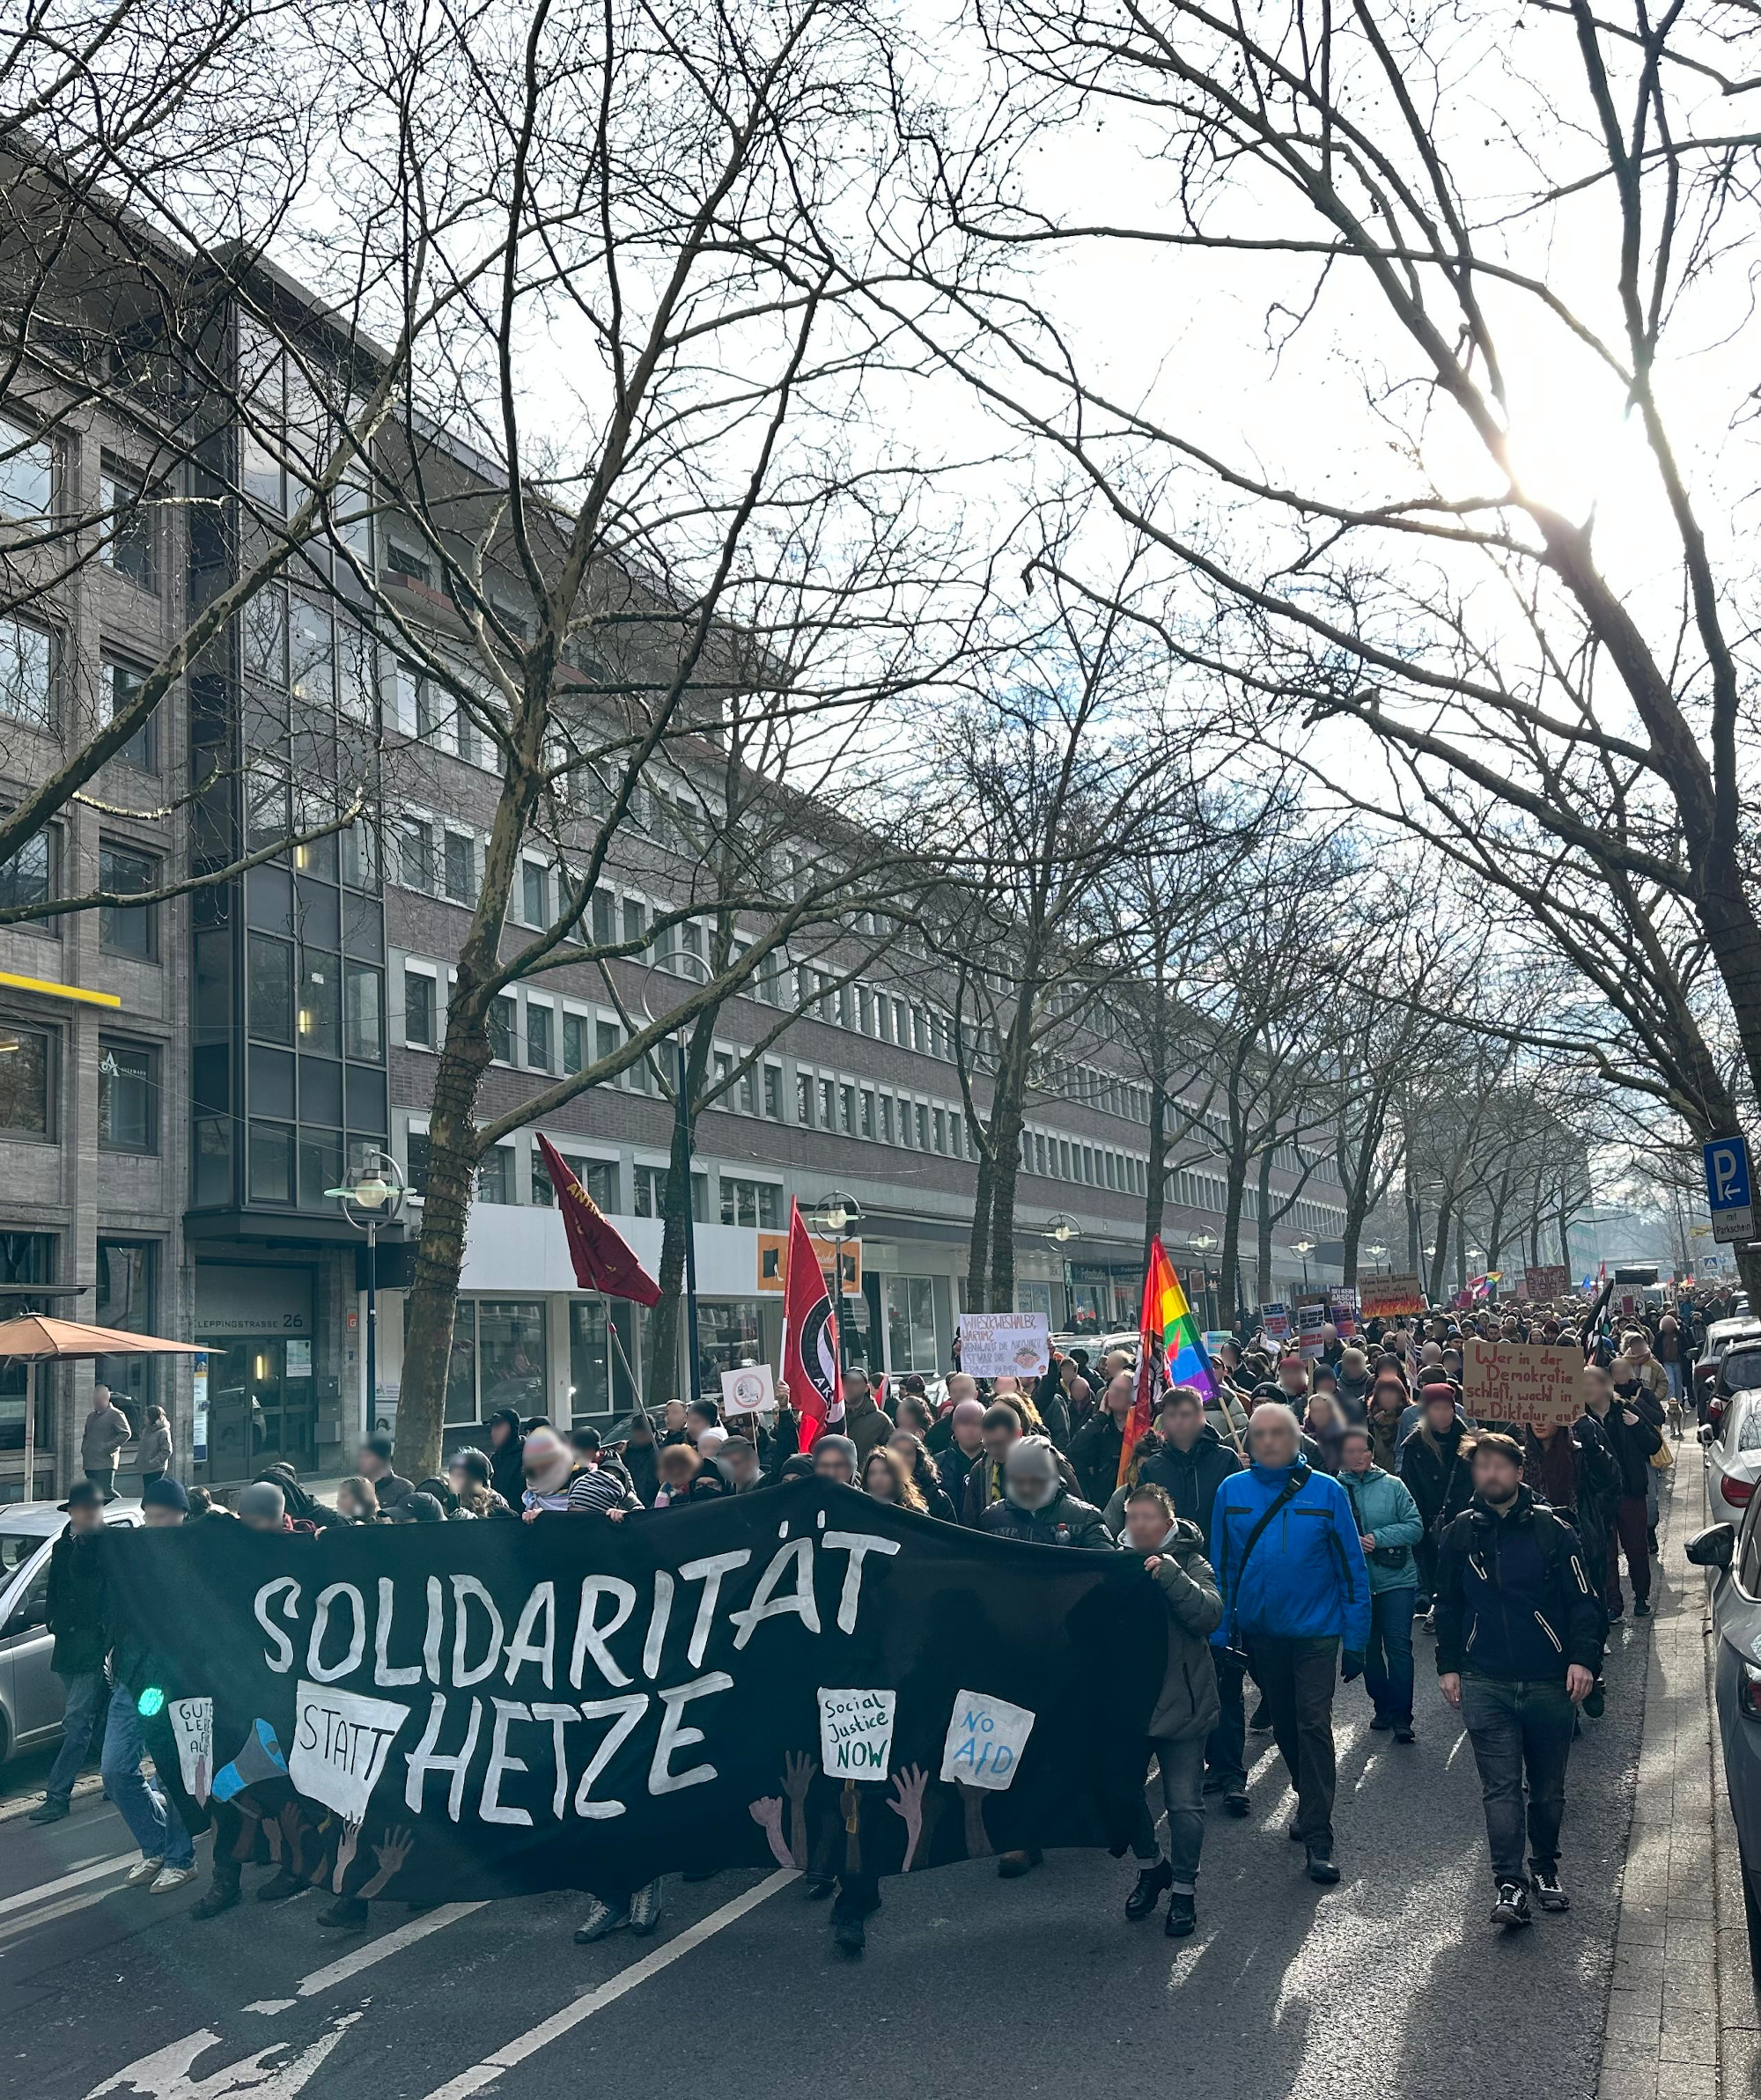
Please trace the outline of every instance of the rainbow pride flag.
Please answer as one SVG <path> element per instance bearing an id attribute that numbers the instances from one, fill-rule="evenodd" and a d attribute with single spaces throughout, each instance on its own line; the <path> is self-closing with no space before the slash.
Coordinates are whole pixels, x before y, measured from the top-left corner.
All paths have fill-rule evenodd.
<path id="1" fill-rule="evenodd" d="M 1124 1427 L 1116 1484 L 1124 1485 L 1130 1477 L 1135 1446 L 1151 1427 L 1160 1395 L 1171 1384 L 1190 1384 L 1210 1400 L 1217 1392 L 1217 1381 L 1200 1330 L 1158 1234 L 1153 1241 L 1146 1278 L 1139 1334 L 1139 1352 L 1133 1405 Z"/>

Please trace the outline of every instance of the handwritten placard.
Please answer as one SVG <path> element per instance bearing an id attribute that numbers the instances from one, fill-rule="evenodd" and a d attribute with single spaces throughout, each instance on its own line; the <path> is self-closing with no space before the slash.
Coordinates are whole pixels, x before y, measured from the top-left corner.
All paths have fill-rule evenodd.
<path id="1" fill-rule="evenodd" d="M 1522 1287 L 1522 1295 L 1528 1301 L 1543 1303 L 1566 1298 L 1570 1289 L 1569 1274 L 1565 1265 L 1539 1266 L 1525 1269 Z"/>
<path id="2" fill-rule="evenodd" d="M 1360 1314 L 1367 1320 L 1373 1318 L 1386 1319 L 1414 1315 L 1423 1311 L 1426 1301 L 1419 1277 L 1411 1274 L 1392 1274 L 1360 1279 L 1358 1286 Z"/>
<path id="3" fill-rule="evenodd" d="M 1033 1712 L 995 1696 L 963 1691 L 958 1692 L 946 1739 L 940 1772 L 942 1781 L 1000 1791 L 1011 1786 L 1035 1721 Z"/>
<path id="4" fill-rule="evenodd" d="M 897 1696 L 894 1689 L 819 1689 L 822 1766 L 828 1777 L 838 1779 L 883 1779 L 888 1775 Z"/>
<path id="5" fill-rule="evenodd" d="M 976 1377 L 992 1378 L 1006 1374 L 1027 1378 L 1043 1374 L 1050 1364 L 1048 1325 L 1043 1315 L 1006 1312 L 1003 1313 L 962 1313 L 959 1318 L 960 1363 L 962 1370 Z"/>
<path id="6" fill-rule="evenodd" d="M 1463 1385 L 1465 1408 L 1470 1416 L 1480 1422 L 1507 1422 L 1543 1431 L 1571 1424 L 1582 1411 L 1583 1357 L 1580 1349 L 1469 1337 L 1463 1344 Z"/>
<path id="7" fill-rule="evenodd" d="M 294 1744 L 288 1762 L 289 1776 L 296 1791 L 334 1809 L 348 1822 L 359 1824 L 365 1816 L 369 1798 L 383 1771 L 392 1743 L 410 1712 L 404 1706 L 299 1679 L 298 1685 Z"/>
<path id="8" fill-rule="evenodd" d="M 1260 1323 L 1266 1338 L 1276 1342 L 1284 1340 L 1288 1335 L 1290 1324 L 1289 1307 L 1286 1301 L 1271 1301 L 1261 1306 L 1259 1309 Z"/>
<path id="9" fill-rule="evenodd" d="M 186 1792 L 199 1805 L 204 1805 L 210 1794 L 213 1771 L 213 1701 L 207 1698 L 191 1698 L 170 1701 L 167 1712 L 178 1752 L 181 1780 Z"/>

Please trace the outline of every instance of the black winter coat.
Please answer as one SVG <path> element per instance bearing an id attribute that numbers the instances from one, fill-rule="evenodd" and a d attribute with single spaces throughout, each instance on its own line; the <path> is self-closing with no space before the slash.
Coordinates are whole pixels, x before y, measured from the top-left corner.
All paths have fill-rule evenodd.
<path id="1" fill-rule="evenodd" d="M 1120 1457 L 1124 1446 L 1123 1430 L 1111 1414 L 1103 1409 L 1096 1411 L 1072 1436 L 1068 1455 L 1082 1495 L 1090 1502 L 1103 1507 L 1117 1485 Z"/>
<path id="2" fill-rule="evenodd" d="M 106 1652 L 103 1588 L 99 1559 L 90 1539 L 78 1536 L 67 1525 L 52 1546 L 47 1598 L 47 1629 L 55 1637 L 51 1666 L 63 1678 L 101 1669 Z"/>
<path id="3" fill-rule="evenodd" d="M 1523 1486 L 1510 1514 L 1501 1518 L 1477 1498 L 1449 1524 L 1440 1543 L 1435 1603 L 1437 1630 L 1436 1663 L 1440 1675 L 1465 1671 L 1504 1681 L 1562 1682 L 1568 1665 L 1576 1663 L 1594 1672 L 1601 1667 L 1604 1624 L 1597 1590 L 1590 1582 L 1574 1530 Z"/>
<path id="4" fill-rule="evenodd" d="M 1160 1486 L 1172 1500 L 1177 1517 L 1198 1526 L 1205 1555 L 1209 1556 L 1211 1524 L 1217 1489 L 1224 1479 L 1242 1469 L 1236 1453 L 1206 1425 L 1190 1452 L 1184 1454 L 1166 1442 L 1138 1468 L 1139 1484 Z"/>
<path id="5" fill-rule="evenodd" d="M 1661 1424 L 1661 1410 L 1651 1396 L 1637 1389 L 1629 1395 L 1617 1395 L 1605 1417 L 1595 1418 L 1614 1456 L 1620 1477 L 1620 1493 L 1623 1498 L 1643 1497 L 1647 1491 L 1650 1455 L 1662 1446 L 1660 1427 L 1647 1418 L 1654 1411 Z M 1627 1412 L 1639 1416 L 1638 1423 L 1629 1426 L 1623 1418 Z"/>
<path id="6" fill-rule="evenodd" d="M 1006 1499 L 991 1503 L 980 1518 L 979 1528 L 991 1535 L 1028 1543 L 1113 1551 L 1116 1546 L 1100 1509 L 1063 1491 L 1044 1509 L 1030 1513 Z"/>
<path id="7" fill-rule="evenodd" d="M 1458 1515 L 1473 1496 L 1470 1456 L 1461 1449 L 1468 1431 L 1464 1418 L 1459 1416 L 1433 1448 L 1427 1431 L 1422 1426 L 1415 1430 L 1400 1448 L 1398 1470 L 1429 1531 L 1434 1532 Z"/>

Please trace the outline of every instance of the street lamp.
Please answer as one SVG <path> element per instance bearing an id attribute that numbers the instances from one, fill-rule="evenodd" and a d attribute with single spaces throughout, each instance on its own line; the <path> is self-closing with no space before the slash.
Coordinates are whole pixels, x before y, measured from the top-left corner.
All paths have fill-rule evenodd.
<path id="1" fill-rule="evenodd" d="M 820 1201 L 810 1213 L 810 1229 L 820 1238 L 831 1240 L 834 1246 L 835 1292 L 839 1373 L 847 1367 L 847 1350 L 844 1311 L 845 1293 L 842 1253 L 844 1243 L 857 1236 L 854 1228 L 859 1226 L 863 1213 L 855 1197 L 836 1190 Z"/>
<path id="2" fill-rule="evenodd" d="M 1383 1259 L 1389 1252 L 1386 1245 L 1377 1243 L 1367 1246 L 1362 1251 L 1369 1256 L 1376 1264 L 1379 1271 Z"/>
<path id="3" fill-rule="evenodd" d="M 1073 1290 L 1065 1249 L 1079 1229 L 1074 1220 L 1065 1213 L 1055 1213 L 1048 1220 L 1040 1235 L 1053 1248 L 1059 1261 L 1061 1278 L 1065 1298 L 1066 1330 L 1076 1332 Z"/>
<path id="4" fill-rule="evenodd" d="M 367 1258 L 365 1370 L 369 1418 L 377 1408 L 377 1239 L 380 1227 L 396 1222 L 402 1213 L 407 1193 L 404 1178 L 394 1160 L 382 1151 L 371 1147 L 362 1155 L 350 1180 L 325 1194 L 338 1199 L 347 1222 L 365 1233 Z"/>
<path id="5" fill-rule="evenodd" d="M 1304 1289 L 1308 1287 L 1307 1255 L 1314 1249 L 1316 1243 L 1308 1238 L 1290 1243 L 1290 1250 L 1298 1254 L 1302 1262 Z"/>

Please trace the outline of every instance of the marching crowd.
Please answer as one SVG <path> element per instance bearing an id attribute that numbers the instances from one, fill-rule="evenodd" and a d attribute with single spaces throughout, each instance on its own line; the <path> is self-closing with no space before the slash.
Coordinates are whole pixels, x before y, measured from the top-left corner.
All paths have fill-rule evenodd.
<path id="1" fill-rule="evenodd" d="M 1433 1639 L 1440 1690 L 1465 1726 L 1482 1782 L 1497 1926 L 1514 1929 L 1570 1903 L 1558 1870 L 1568 1757 L 1581 1721 L 1603 1712 L 1603 1658 L 1612 1621 L 1649 1614 L 1659 1473 L 1669 1466 L 1693 1357 L 1717 1306 L 1683 1304 L 1611 1332 L 1580 1305 L 1368 1322 L 1360 1337 L 1324 1329 L 1312 1357 L 1254 1335 L 1217 1351 L 1209 1390 L 1179 1383 L 1154 1393 L 1153 1426 L 1142 1431 L 1137 1366 L 1127 1352 L 1056 1354 L 1037 1381 L 951 1374 L 936 1395 L 915 1374 L 879 1391 L 860 1367 L 844 1373 L 842 1416 L 811 1435 L 782 1385 L 772 1417 L 724 1418 L 704 1397 L 636 1413 L 615 1439 L 499 1410 L 438 1478 L 408 1479 L 389 1436 L 369 1436 L 329 1507 L 277 1464 L 238 1492 L 232 1511 L 162 1470 L 143 1489 L 144 1522 L 238 1522 L 262 1530 L 586 1515 L 617 1523 L 810 1474 L 930 1518 L 1021 1542 L 1138 1556 L 1167 1608 L 1168 1662 L 1145 1747 L 1167 1817 L 1164 1843 L 1146 1801 L 1125 1915 L 1139 1921 L 1161 1907 L 1170 1937 L 1193 1933 L 1207 1799 L 1234 1817 L 1248 1816 L 1249 1735 L 1271 1732 L 1297 1797 L 1288 1831 L 1314 1882 L 1336 1883 L 1334 1706 L 1339 1689 L 1361 1682 L 1374 1731 L 1414 1744 L 1414 1629 Z M 52 1554 L 48 1617 L 67 1699 L 64 1738 L 33 1823 L 61 1819 L 91 1744 L 99 1743 L 103 1783 L 143 1852 L 129 1882 L 166 1893 L 195 1878 L 194 1848 L 172 1802 L 144 1776 L 145 1750 L 133 1693 L 142 1662 L 110 1629 L 88 1540 L 113 1488 L 101 1437 Z M 1583 1412 L 1547 1434 L 1469 1417 L 1463 1393 L 1463 1342 L 1470 1334 L 1583 1346 Z M 659 1885 L 595 1897 L 578 1940 L 654 1929 Z M 833 1941 L 845 1955 L 860 1954 L 875 1888 L 807 1876 L 807 1895 L 832 1897 Z M 239 1866 L 217 1847 L 212 1882 L 193 1914 L 210 1918 L 241 1900 Z M 363 1926 L 367 1903 L 339 1895 L 320 1922 Z M 1032 1872 L 1039 1854 L 1012 1851 L 998 1862 L 1006 1879 Z M 271 1901 L 301 1885 L 283 1868 L 255 1893 Z"/>

